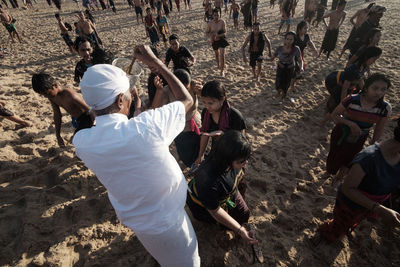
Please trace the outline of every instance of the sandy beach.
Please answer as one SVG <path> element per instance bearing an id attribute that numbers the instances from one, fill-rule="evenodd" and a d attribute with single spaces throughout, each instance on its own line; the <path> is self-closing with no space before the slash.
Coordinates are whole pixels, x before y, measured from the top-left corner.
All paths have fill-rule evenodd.
<path id="1" fill-rule="evenodd" d="M 350 241 L 348 237 L 334 244 L 321 243 L 317 248 L 308 241 L 315 233 L 319 224 L 331 217 L 335 201 L 336 192 L 329 179 L 325 178 L 325 165 L 333 122 L 323 126 L 319 124 L 324 116 L 328 94 L 323 81 L 330 72 L 344 68 L 346 58 L 338 59 L 338 55 L 351 30 L 350 17 L 359 9 L 368 5 L 362 0 L 349 0 L 346 7 L 347 17 L 340 30 L 338 44 L 329 61 L 323 56 L 316 60 L 309 48 L 305 53 L 306 69 L 302 79 L 297 82 L 295 91 L 288 94 L 294 101 L 285 100 L 282 105 L 274 98 L 275 68 L 273 63 L 264 60 L 260 83 L 255 83 L 250 68 L 242 60 L 241 47 L 250 30 L 243 30 L 243 18 L 241 13 L 239 20 L 240 30 L 235 30 L 227 12 L 222 15 L 227 24 L 227 70 L 225 78 L 220 76 L 208 38 L 204 33 L 205 25 L 202 1 L 192 1 L 192 10 L 185 10 L 182 0 L 180 15 L 175 7 L 169 18 L 171 32 L 180 35 L 181 44 L 190 49 L 197 61 L 192 70 L 193 79 L 207 81 L 217 78 L 226 86 L 230 103 L 242 113 L 247 123 L 247 134 L 252 144 L 253 152 L 247 168 L 246 178 L 248 186 L 246 201 L 251 211 L 250 222 L 254 224 L 265 259 L 264 264 L 253 264 L 260 266 L 400 266 L 400 229 L 391 230 L 379 222 L 364 221 L 353 233 Z M 91 171 L 76 156 L 71 140 L 74 131 L 68 114 L 63 110 L 62 135 L 67 142 L 66 148 L 58 148 L 50 101 L 32 91 L 31 74 L 44 70 L 56 77 L 62 85 L 79 90 L 73 83 L 74 68 L 80 57 L 71 54 L 61 37 L 54 14 L 59 10 L 42 0 L 32 10 L 9 9 L 25 42 L 11 45 L 7 30 L 1 26 L 0 39 L 9 52 L 0 62 L 0 100 L 7 103 L 7 108 L 31 123 L 31 127 L 23 128 L 7 120 L 0 120 L 0 266 L 159 266 L 146 251 L 131 230 L 120 223 L 108 199 L 106 190 Z M 120 57 L 132 57 L 134 45 L 149 43 L 144 31 L 144 25 L 137 23 L 134 11 L 125 0 L 117 0 L 117 14 L 110 10 L 93 12 L 99 34 L 106 48 Z M 393 85 L 384 98 L 392 105 L 394 114 L 400 114 L 400 40 L 398 35 L 400 6 L 398 0 L 376 0 L 377 4 L 385 6 L 387 10 L 380 23 L 383 28 L 380 45 L 384 52 L 371 68 L 371 72 L 381 72 L 389 76 Z M 251 248 L 231 233 L 191 219 L 197 235 L 202 266 L 247 266 Z M 283 36 L 277 35 L 280 18 L 278 5 L 273 9 L 269 9 L 269 1 L 263 0 L 259 6 L 260 27 L 270 39 L 273 49 L 283 43 Z M 77 5 L 71 0 L 63 2 L 62 17 L 72 25 L 76 20 Z M 318 28 L 310 27 L 309 34 L 319 50 L 326 29 L 321 23 Z M 146 67 L 137 85 L 143 101 L 147 98 L 147 78 L 150 71 Z M 297 23 L 303 19 L 305 1 L 299 1 L 291 28 L 295 30 Z M 382 139 L 392 137 L 394 122 L 388 122 Z M 159 53 L 165 58 L 166 49 L 160 43 Z"/>

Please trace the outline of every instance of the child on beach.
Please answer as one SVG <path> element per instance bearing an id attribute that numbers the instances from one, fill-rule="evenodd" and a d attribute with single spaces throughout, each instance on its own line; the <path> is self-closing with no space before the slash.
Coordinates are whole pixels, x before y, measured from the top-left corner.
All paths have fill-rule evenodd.
<path id="1" fill-rule="evenodd" d="M 32 86 L 34 91 L 49 99 L 53 109 L 56 134 L 57 140 L 60 147 L 64 147 L 65 145 L 64 141 L 60 134 L 62 119 L 62 115 L 60 107 L 64 108 L 71 116 L 72 120 L 72 124 L 77 131 L 83 128 L 91 127 L 93 124 L 93 120 L 89 112 L 89 107 L 78 93 L 73 90 L 61 87 L 61 85 L 52 77 L 48 74 L 44 73 L 39 73 L 37 74 L 33 74 L 32 79 Z"/>
<path id="2" fill-rule="evenodd" d="M 296 34 L 295 45 L 299 47 L 301 52 L 301 57 L 303 64 L 303 69 L 305 69 L 304 50 L 307 46 L 310 46 L 314 52 L 314 56 L 317 57 L 318 56 L 318 52 L 313 42 L 310 37 L 307 33 L 308 28 L 308 24 L 306 21 L 302 21 L 297 25 Z M 291 83 L 292 92 L 294 89 L 294 87 L 296 80 L 300 75 L 300 68 L 298 64 L 296 64 L 295 72 L 295 76 L 292 80 Z"/>
<path id="3" fill-rule="evenodd" d="M 201 115 L 202 121 L 200 145 L 199 153 L 195 163 L 197 166 L 202 162 L 210 137 L 212 138 L 212 146 L 211 151 L 214 148 L 220 136 L 227 130 L 231 129 L 244 132 L 246 128 L 245 122 L 241 113 L 235 108 L 231 107 L 227 99 L 224 86 L 218 81 L 215 80 L 205 83 L 201 91 L 201 97 L 204 107 Z"/>
<path id="4" fill-rule="evenodd" d="M 232 0 L 231 3 L 232 3 L 230 9 L 230 16 L 232 16 L 234 23 L 234 27 L 237 31 L 238 29 L 238 22 L 240 6 L 234 1 L 236 0 Z"/>
<path id="5" fill-rule="evenodd" d="M 74 81 L 76 86 L 78 86 L 83 75 L 86 70 L 93 65 L 92 63 L 92 59 L 91 55 L 93 51 L 93 47 L 89 39 L 83 38 L 82 38 L 78 36 L 75 41 L 74 43 L 74 47 L 81 59 L 76 65 L 74 75 Z"/>
<path id="6" fill-rule="evenodd" d="M 21 36 L 17 31 L 17 30 L 14 24 L 15 23 L 15 19 L 11 18 L 13 17 L 5 10 L 6 9 L 0 8 L 0 20 L 5 27 L 9 34 L 13 43 L 15 42 L 15 38 L 14 40 L 15 36 L 21 44 L 22 43 Z"/>
<path id="7" fill-rule="evenodd" d="M 338 172 L 335 181 L 341 181 L 344 176 L 348 171 L 348 166 L 356 154 L 362 150 L 363 146 L 369 135 L 370 129 L 375 125 L 373 137 L 369 144 L 373 144 L 379 140 L 383 133 L 383 130 L 388 118 L 391 114 L 391 105 L 384 100 L 385 94 L 390 87 L 390 82 L 383 74 L 372 74 L 366 81 L 361 93 L 353 95 L 349 95 L 336 107 L 331 116 L 336 124 L 331 134 L 330 148 L 326 163 L 327 173 L 334 175 Z"/>
<path id="8" fill-rule="evenodd" d="M 286 32 L 286 33 L 290 31 L 291 20 L 291 16 L 293 1 L 295 0 L 285 0 L 282 2 L 281 9 L 281 21 L 279 27 L 278 34 L 280 34 L 282 26 L 285 24 L 287 25 Z"/>
<path id="9" fill-rule="evenodd" d="M 341 0 L 338 5 L 337 9 L 323 16 L 323 21 L 327 28 L 322 44 L 320 50 L 318 57 L 319 55 L 320 57 L 321 53 L 326 53 L 328 59 L 329 59 L 330 53 L 335 49 L 339 32 L 339 29 L 343 22 L 346 16 L 346 12 L 344 10 L 345 7 L 347 2 L 345 0 Z M 326 23 L 325 18 L 329 18 L 329 24 Z"/>
<path id="10" fill-rule="evenodd" d="M 159 41 L 159 38 L 157 32 L 157 26 L 154 17 L 153 17 L 151 9 L 149 7 L 147 9 L 146 7 L 145 25 L 146 36 L 150 37 L 150 41 L 153 47 L 155 47 Z M 159 9 L 158 12 L 160 11 Z"/>
<path id="11" fill-rule="evenodd" d="M 95 26 L 91 20 L 86 18 L 85 14 L 82 12 L 78 12 L 78 17 L 79 19 L 76 25 L 77 29 L 79 32 L 79 36 L 82 37 L 92 40 L 90 41 L 97 46 L 100 46 L 101 44 L 97 37 L 99 37 L 97 35 Z"/>
<path id="12" fill-rule="evenodd" d="M 286 98 L 287 92 L 291 83 L 292 78 L 294 78 L 295 72 L 296 60 L 298 64 L 300 71 L 303 71 L 303 62 L 301 58 L 301 52 L 299 47 L 295 45 L 295 41 L 296 35 L 294 32 L 289 32 L 285 34 L 284 41 L 284 45 L 277 48 L 272 56 L 268 61 L 273 61 L 277 56 L 279 59 L 277 66 L 276 79 L 275 84 L 277 92 L 277 96 L 281 95 L 281 99 L 280 101 Z"/>
<path id="13" fill-rule="evenodd" d="M 142 22 L 142 23 L 144 22 L 143 19 L 143 13 L 142 6 L 144 6 L 143 0 L 133 0 L 134 2 L 135 11 L 138 25 L 139 23 L 139 14 Z"/>
<path id="14" fill-rule="evenodd" d="M 262 66 L 263 52 L 266 44 L 269 52 L 269 57 L 272 57 L 271 50 L 271 44 L 269 39 L 265 35 L 259 28 L 260 24 L 257 22 L 253 24 L 252 31 L 247 37 L 245 41 L 242 46 L 242 50 L 243 60 L 246 64 L 247 60 L 245 49 L 249 42 L 249 47 L 250 65 L 252 69 L 254 77 L 258 83 L 259 80 Z M 257 65 L 257 70 L 256 68 Z"/>
<path id="15" fill-rule="evenodd" d="M 161 11 L 158 11 L 157 13 L 156 22 L 158 30 L 158 32 L 162 38 L 163 41 L 166 48 L 168 47 L 167 42 L 168 42 L 169 28 L 168 20 L 167 20 L 166 16 L 162 15 Z"/>
<path id="16" fill-rule="evenodd" d="M 29 127 L 30 125 L 30 124 L 18 116 L 16 115 L 11 111 L 6 108 L 5 109 L 6 103 L 2 101 L 0 101 L 0 116 L 3 118 L 10 120 L 19 124 L 25 127 Z"/>
<path id="17" fill-rule="evenodd" d="M 319 23 L 323 20 L 323 18 L 326 8 L 327 8 L 325 3 L 323 1 L 325 0 L 321 0 L 321 1 L 318 5 L 317 9 L 317 13 L 316 17 L 312 22 L 312 26 L 317 27 L 318 27 Z"/>
<path id="18" fill-rule="evenodd" d="M 61 35 L 63 39 L 67 45 L 71 53 L 75 53 L 73 43 L 68 33 L 69 30 L 73 30 L 71 29 L 73 28 L 69 29 L 65 26 L 68 26 L 63 22 L 62 18 L 59 13 L 56 13 L 55 16 L 56 20 L 57 18 L 59 29 L 60 27 Z"/>

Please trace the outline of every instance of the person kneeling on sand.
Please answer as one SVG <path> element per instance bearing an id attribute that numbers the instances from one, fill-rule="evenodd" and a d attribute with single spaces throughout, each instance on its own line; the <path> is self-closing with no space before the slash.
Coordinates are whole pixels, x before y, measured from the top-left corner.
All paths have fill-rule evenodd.
<path id="1" fill-rule="evenodd" d="M 96 114 L 96 126 L 76 132 L 73 141 L 77 156 L 82 159 L 86 166 L 92 170 L 107 190 L 110 201 L 113 206 L 120 221 L 133 230 L 140 241 L 146 249 L 158 262 L 161 266 L 200 266 L 196 236 L 189 218 L 184 209 L 186 200 L 187 184 L 185 178 L 176 161 L 169 150 L 169 146 L 175 137 L 184 129 L 186 112 L 193 106 L 193 100 L 186 88 L 154 54 L 148 46 L 135 47 L 134 58 L 141 61 L 165 78 L 177 101 L 156 109 L 148 110 L 129 120 L 127 116 L 131 105 L 131 96 L 129 90 L 129 80 L 124 71 L 111 65 L 101 64 L 91 67 L 86 71 L 80 84 L 84 99 Z"/>
<path id="2" fill-rule="evenodd" d="M 194 217 L 199 220 L 210 223 L 219 223 L 235 232 L 243 238 L 247 243 L 254 244 L 258 242 L 252 231 L 249 231 L 242 225 L 248 222 L 250 211 L 244 199 L 245 187 L 243 183 L 244 169 L 250 156 L 251 150 L 251 145 L 242 132 L 233 130 L 229 130 L 223 135 L 210 155 L 200 166 L 195 172 L 195 176 L 189 183 L 187 203 Z"/>
<path id="3" fill-rule="evenodd" d="M 357 155 L 352 162 L 350 170 L 344 181 L 343 185 L 339 186 L 333 213 L 333 219 L 320 226 L 321 237 L 329 242 L 333 242 L 347 234 L 350 234 L 360 222 L 367 218 L 376 218 L 379 216 L 385 224 L 400 227 L 400 214 L 394 210 L 387 207 L 390 203 L 389 199 L 392 193 L 396 191 L 400 185 L 400 119 L 397 119 L 397 126 L 394 130 L 394 137 L 378 144 L 376 143 L 366 148 Z M 315 242 L 320 238 L 317 235 Z"/>
<path id="4" fill-rule="evenodd" d="M 72 125 L 76 128 L 76 132 L 82 129 L 93 125 L 93 119 L 89 112 L 89 107 L 78 93 L 73 90 L 61 87 L 61 85 L 52 77 L 49 74 L 43 73 L 33 74 L 32 79 L 32 86 L 34 91 L 48 98 L 52 106 L 57 140 L 60 147 L 65 147 L 64 141 L 60 134 L 62 119 L 62 115 L 60 107 L 64 108 L 71 116 L 72 120 Z"/>

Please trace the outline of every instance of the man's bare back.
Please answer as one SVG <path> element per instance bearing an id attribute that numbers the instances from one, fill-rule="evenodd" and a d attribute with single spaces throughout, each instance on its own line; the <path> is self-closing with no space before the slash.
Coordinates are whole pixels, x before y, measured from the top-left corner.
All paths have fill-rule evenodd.
<path id="1" fill-rule="evenodd" d="M 324 16 L 324 18 L 329 18 L 329 23 L 327 27 L 329 30 L 334 29 L 338 29 L 343 22 L 345 18 L 347 12 L 343 11 L 336 10 Z"/>
<path id="2" fill-rule="evenodd" d="M 77 118 L 85 112 L 89 110 L 89 108 L 80 95 L 71 89 L 63 88 L 58 92 L 56 96 L 49 98 L 50 101 L 58 106 L 59 106 L 66 110 L 71 116 L 72 117 Z"/>

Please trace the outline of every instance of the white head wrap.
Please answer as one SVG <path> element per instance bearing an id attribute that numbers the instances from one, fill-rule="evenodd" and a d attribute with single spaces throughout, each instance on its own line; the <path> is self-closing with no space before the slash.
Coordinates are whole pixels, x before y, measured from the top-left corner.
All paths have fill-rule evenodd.
<path id="1" fill-rule="evenodd" d="M 113 104 L 119 94 L 124 93 L 129 89 L 129 80 L 125 72 L 119 68 L 108 64 L 99 64 L 91 67 L 86 70 L 80 83 L 82 94 L 85 101 L 92 109 L 96 110 L 100 110 L 105 108 Z"/>

